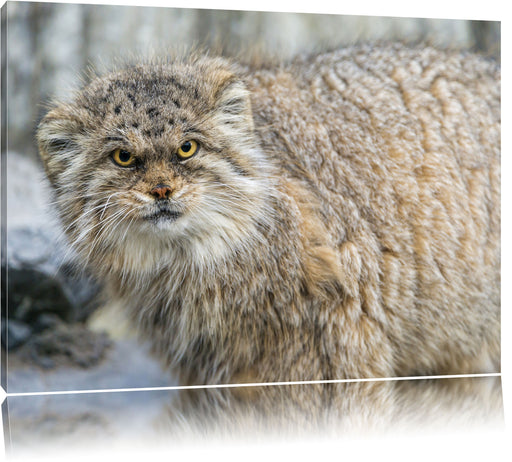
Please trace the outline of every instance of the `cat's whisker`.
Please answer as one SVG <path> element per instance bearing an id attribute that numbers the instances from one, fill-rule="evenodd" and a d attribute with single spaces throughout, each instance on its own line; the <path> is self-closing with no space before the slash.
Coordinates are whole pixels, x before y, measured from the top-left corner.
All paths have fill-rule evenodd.
<path id="1" fill-rule="evenodd" d="M 98 191 L 92 192 L 90 191 L 82 193 L 78 192 L 74 192 L 71 196 L 68 189 L 64 188 L 61 192 L 60 197 L 58 197 L 53 201 L 48 204 L 54 205 L 61 203 L 65 203 L 66 205 L 70 201 L 69 197 L 73 197 L 73 201 L 82 200 L 86 201 L 91 199 L 102 198 L 106 198 L 112 193 L 109 191 Z M 113 194 L 124 194 L 124 191 L 118 191 Z"/>
<path id="2" fill-rule="evenodd" d="M 77 223 L 80 221 L 83 221 L 85 217 L 86 217 L 90 214 L 98 210 L 104 208 L 105 210 L 106 206 L 107 205 L 102 204 L 98 205 L 97 205 L 80 215 L 63 230 L 63 233 L 65 233 Z M 101 220 L 101 215 L 100 218 Z"/>
<path id="3" fill-rule="evenodd" d="M 105 220 L 101 220 L 89 227 L 81 231 L 76 240 L 80 240 L 86 237 L 93 230 L 99 226 L 101 227 L 100 230 L 109 223 L 116 220 L 116 219 L 122 215 L 125 211 L 126 210 L 122 209 L 110 216 Z"/>
<path id="4" fill-rule="evenodd" d="M 79 247 L 76 243 L 81 241 L 81 240 L 88 232 L 95 227 L 91 227 L 91 228 L 84 230 L 72 241 L 70 241 L 70 246 L 66 250 L 65 254 L 61 259 L 61 261 L 55 271 L 55 276 L 61 271 L 62 267 L 68 260 L 69 255 Z M 103 203 L 102 205 L 97 206 L 80 216 L 76 219 L 62 231 L 63 235 L 75 224 L 81 221 L 90 213 L 103 207 Z"/>
<path id="5" fill-rule="evenodd" d="M 123 208 L 104 222 L 99 224 L 103 225 L 96 231 L 96 234 L 91 244 L 91 248 L 89 252 L 86 257 L 88 261 L 95 250 L 97 245 L 101 240 L 103 234 L 106 233 L 110 234 L 118 226 L 122 223 L 122 216 L 128 211 L 127 208 Z M 89 229 L 90 231 L 99 225 L 97 225 Z M 111 225 L 115 225 L 113 229 L 110 229 Z M 121 219 L 117 219 L 121 217 Z"/>
<path id="6" fill-rule="evenodd" d="M 110 223 L 113 222 L 122 215 L 126 211 L 123 209 L 121 209 L 105 220 L 94 223 L 89 226 L 89 227 L 82 230 L 75 239 L 74 242 L 80 244 L 94 229 L 100 226 L 100 231 L 106 226 Z"/>
<path id="7" fill-rule="evenodd" d="M 102 219 L 106 209 L 108 209 L 107 208 L 112 197 L 120 193 L 114 193 L 109 196 L 102 212 L 100 216 L 100 220 Z"/>
<path id="8" fill-rule="evenodd" d="M 133 212 L 133 216 L 129 223 L 126 225 L 126 229 L 122 237 L 121 238 L 120 242 L 124 242 L 126 235 L 127 234 L 129 230 L 131 225 L 136 218 L 140 218 L 134 213 Z M 144 205 L 141 205 L 131 211 L 133 211 L 138 210 L 144 207 Z"/>
<path id="9" fill-rule="evenodd" d="M 97 232 L 97 237 L 95 240 L 103 234 L 108 233 L 109 235 L 114 233 L 115 229 L 123 224 L 126 225 L 126 230 L 121 241 L 123 241 L 130 226 L 136 218 L 139 218 L 135 212 L 145 206 L 140 205 L 136 207 L 125 206 L 117 213 L 112 216 L 111 219 L 107 220 L 103 225 Z M 125 217 L 130 214 L 133 216 L 127 226 L 125 222 L 124 221 Z M 112 224 L 114 224 L 114 228 L 110 228 Z M 118 220 L 119 216 L 121 218 Z"/>

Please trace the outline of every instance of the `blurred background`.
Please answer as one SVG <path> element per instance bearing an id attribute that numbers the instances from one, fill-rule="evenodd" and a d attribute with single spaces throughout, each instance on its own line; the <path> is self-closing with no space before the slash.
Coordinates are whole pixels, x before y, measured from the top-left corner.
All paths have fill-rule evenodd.
<path id="1" fill-rule="evenodd" d="M 59 225 L 54 218 L 34 139 L 36 127 L 50 101 L 68 97 L 88 68 L 108 68 L 115 60 L 151 54 L 164 54 L 169 48 L 199 45 L 220 49 L 228 56 L 242 55 L 250 48 L 287 60 L 298 53 L 329 49 L 361 42 L 399 41 L 411 44 L 426 43 L 440 47 L 476 51 L 500 62 L 500 22 L 258 12 L 18 2 L 9 2 L 3 6 L 2 29 L 6 33 L 7 53 L 1 56 L 7 77 L 7 117 L 2 119 L 2 135 L 7 134 L 2 155 L 2 168 L 7 175 L 2 191 L 6 193 L 2 204 L 7 210 L 7 222 L 2 223 L 2 233 L 7 232 L 7 249 L 8 291 L 7 310 L 2 312 L 1 350 L 8 353 L 9 376 L 3 363 L 2 385 L 9 393 L 66 390 L 124 388 L 175 385 L 174 379 L 151 358 L 145 346 L 136 342 L 120 320 L 106 310 L 98 310 L 98 284 L 73 269 L 73 259 L 60 239 Z M 10 397 L 11 428 L 30 428 L 31 435 L 39 429 L 65 437 L 67 429 L 83 419 L 67 411 L 77 406 L 39 399 L 37 406 L 20 406 Z M 103 405 L 83 410 L 87 422 L 94 428 L 115 427 L 113 416 L 104 412 Z M 139 419 L 161 407 L 169 397 L 165 394 L 142 400 L 134 412 Z M 117 395 L 116 409 L 126 408 L 133 401 L 130 393 Z M 498 397 L 498 414 L 502 403 Z"/>

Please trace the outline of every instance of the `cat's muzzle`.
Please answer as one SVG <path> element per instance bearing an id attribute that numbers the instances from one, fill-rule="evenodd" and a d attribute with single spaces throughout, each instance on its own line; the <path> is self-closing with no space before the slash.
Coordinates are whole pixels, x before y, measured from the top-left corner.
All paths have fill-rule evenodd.
<path id="1" fill-rule="evenodd" d="M 156 210 L 152 213 L 144 216 L 145 220 L 157 222 L 160 221 L 174 221 L 178 219 L 182 214 L 182 212 L 173 207 L 167 202 L 160 202 L 156 204 Z"/>

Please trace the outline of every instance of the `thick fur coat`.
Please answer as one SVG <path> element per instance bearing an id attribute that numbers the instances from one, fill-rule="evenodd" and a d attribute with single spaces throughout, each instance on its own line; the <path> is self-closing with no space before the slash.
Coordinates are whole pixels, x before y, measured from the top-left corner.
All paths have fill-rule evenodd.
<path id="1" fill-rule="evenodd" d="M 500 347 L 500 66 L 474 55 L 439 51 L 429 47 L 412 49 L 398 46 L 354 47 L 303 58 L 284 64 L 255 67 L 197 54 L 163 62 L 132 66 L 92 80 L 71 102 L 56 105 L 41 122 L 38 132 L 39 148 L 65 231 L 81 262 L 87 265 L 104 285 L 109 298 L 122 305 L 165 363 L 179 372 L 184 383 L 264 382 L 499 371 Z M 192 142 L 199 147 L 190 158 L 179 155 Z M 116 153 L 123 152 L 129 166 L 121 165 Z"/>

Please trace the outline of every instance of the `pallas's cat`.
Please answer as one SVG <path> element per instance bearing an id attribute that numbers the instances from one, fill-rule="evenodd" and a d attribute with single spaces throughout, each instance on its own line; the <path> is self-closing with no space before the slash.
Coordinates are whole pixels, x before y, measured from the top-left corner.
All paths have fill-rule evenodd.
<path id="1" fill-rule="evenodd" d="M 360 46 L 302 58 L 279 65 L 253 66 L 198 54 L 128 67 L 91 80 L 71 101 L 54 105 L 37 129 L 39 148 L 65 232 L 82 265 L 87 265 L 103 285 L 109 298 L 121 304 L 144 337 L 150 339 L 157 354 L 180 373 L 184 383 L 262 382 L 498 371 L 500 367 L 500 66 L 476 56 L 420 48 Z"/>

